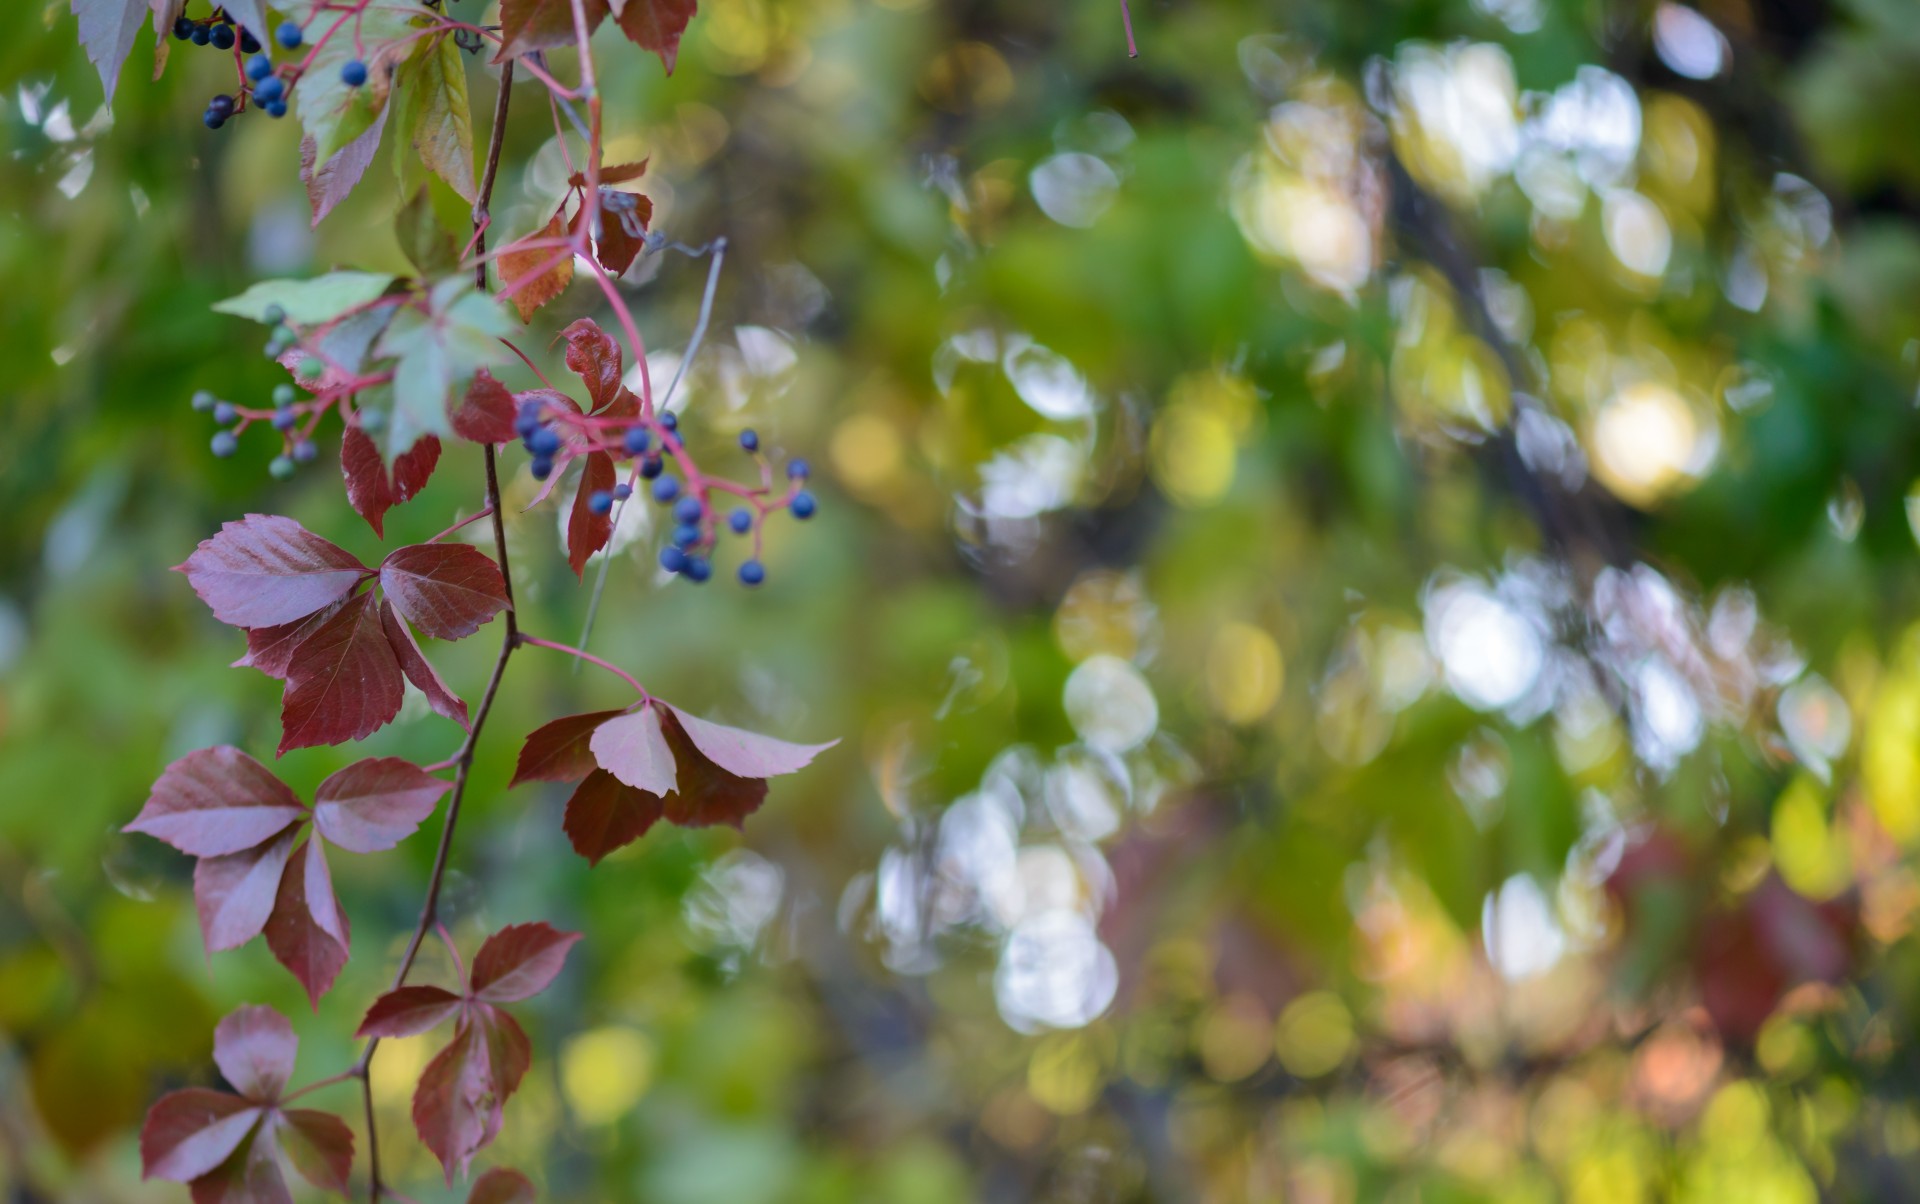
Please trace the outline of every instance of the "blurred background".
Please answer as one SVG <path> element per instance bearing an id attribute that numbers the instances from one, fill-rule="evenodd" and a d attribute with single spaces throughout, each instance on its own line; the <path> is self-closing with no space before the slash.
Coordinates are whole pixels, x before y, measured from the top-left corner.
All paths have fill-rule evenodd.
<path id="1" fill-rule="evenodd" d="M 446 901 L 459 940 L 536 917 L 588 933 L 556 987 L 522 1008 L 537 1060 L 483 1165 L 520 1166 L 554 1199 L 664 1202 L 1920 1200 L 1920 876 L 1920 323 L 1920 20 L 1903 0 L 1137 1 L 1135 61 L 1109 0 L 703 0 L 672 77 L 603 30 L 610 162 L 648 154 L 657 230 L 689 244 L 730 239 L 711 332 L 674 403 L 703 464 L 729 465 L 740 428 L 815 464 L 820 517 L 773 524 L 761 590 L 660 581 L 654 516 L 627 508 L 590 645 L 692 711 L 796 740 L 842 739 L 738 832 L 659 830 L 590 872 L 559 831 L 563 786 L 505 787 L 520 737 L 549 718 L 619 699 L 618 682 L 534 650 L 515 658 L 481 751 Z M 392 853 L 336 860 L 357 954 L 316 1017 L 261 943 L 207 960 L 194 923 L 188 858 L 120 830 L 170 758 L 224 740 L 266 757 L 277 734 L 277 684 L 225 666 L 243 650 L 167 568 L 241 512 L 286 513 L 367 558 L 381 545 L 342 500 L 331 424 L 319 465 L 275 484 L 264 438 L 216 462 L 194 389 L 261 406 L 279 378 L 253 325 L 208 310 L 256 279 L 351 267 L 404 272 L 384 158 L 346 206 L 309 231 L 293 122 L 201 127 L 221 56 L 180 53 L 153 84 L 143 32 L 109 114 L 60 0 L 30 0 L 0 54 L 0 1175 L 17 1201 L 183 1200 L 183 1188 L 138 1182 L 137 1124 L 166 1088 L 208 1081 L 211 1022 L 242 1001 L 297 1018 L 303 1079 L 333 1073 L 418 912 L 435 826 Z M 553 501 L 510 519 L 524 626 L 572 643 L 592 592 L 567 571 Z M 523 83 L 494 213 L 509 234 L 542 225 L 565 179 L 545 103 Z M 373 1071 L 385 1153 L 414 1199 L 453 1200 L 405 1117 L 433 1037 L 384 1044 Z M 664 379 L 689 341 L 708 264 L 662 251 L 623 280 Z M 293 753 L 275 766 L 299 791 L 360 755 L 450 756 L 458 733 L 418 699 L 364 745 Z M 454 448 L 425 495 L 388 515 L 388 544 L 421 541 L 479 504 L 478 455 Z M 551 336 L 604 303 L 582 282 L 536 318 L 523 343 L 557 369 Z M 454 689 L 473 697 L 495 651 L 490 634 L 429 650 Z M 468 61 L 482 128 L 498 75 Z M 536 492 L 517 447 L 505 455 L 512 498 Z M 347 1087 L 314 1098 L 361 1123 Z"/>

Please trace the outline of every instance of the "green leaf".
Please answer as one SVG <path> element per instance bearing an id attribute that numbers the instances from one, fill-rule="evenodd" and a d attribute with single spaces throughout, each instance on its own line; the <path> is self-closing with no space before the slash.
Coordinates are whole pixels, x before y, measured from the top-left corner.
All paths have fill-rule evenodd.
<path id="1" fill-rule="evenodd" d="M 422 184 L 400 208 L 395 217 L 396 237 L 403 251 L 423 277 L 430 278 L 455 274 L 459 266 L 459 250 L 452 233 L 440 219 L 428 187 Z"/>
<path id="2" fill-rule="evenodd" d="M 448 403 L 454 388 L 464 387 L 478 369 L 499 363 L 504 356 L 499 340 L 516 329 L 497 302 L 475 291 L 470 281 L 457 277 L 440 281 L 429 294 L 426 313 L 410 307 L 398 313 L 378 344 L 377 355 L 398 358 L 393 384 L 394 401 L 387 442 L 388 456 L 403 454 L 420 436 L 452 434 Z"/>
<path id="3" fill-rule="evenodd" d="M 287 279 L 258 282 L 238 296 L 215 303 L 214 311 L 266 322 L 268 308 L 278 305 L 288 320 L 304 325 L 325 322 L 352 308 L 380 297 L 396 278 L 388 274 L 343 271 L 303 280 Z"/>
<path id="4" fill-rule="evenodd" d="M 476 198 L 469 94 L 463 55 L 451 38 L 442 36 L 402 65 L 395 81 L 399 93 L 395 105 L 398 136 L 395 145 L 396 169 L 404 178 L 408 149 L 470 204 Z"/>
<path id="5" fill-rule="evenodd" d="M 147 13 L 146 0 L 71 0 L 72 11 L 78 20 L 80 40 L 101 78 L 107 103 L 111 105 L 119 72 L 131 49 L 135 37 Z"/>

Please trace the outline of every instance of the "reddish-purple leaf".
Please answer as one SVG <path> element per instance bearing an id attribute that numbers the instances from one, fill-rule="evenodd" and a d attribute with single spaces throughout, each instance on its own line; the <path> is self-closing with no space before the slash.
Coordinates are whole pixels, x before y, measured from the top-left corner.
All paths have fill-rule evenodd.
<path id="1" fill-rule="evenodd" d="M 594 769 L 577 788 L 567 803 L 562 827 L 575 850 L 594 866 L 606 856 L 642 837 L 663 815 L 662 799 L 624 784 L 605 770 Z"/>
<path id="2" fill-rule="evenodd" d="M 806 766 L 820 753 L 836 745 L 837 740 L 815 745 L 797 744 L 741 729 L 706 721 L 678 708 L 671 708 L 689 739 L 713 762 L 730 773 L 743 777 L 767 777 L 793 773 Z"/>
<path id="3" fill-rule="evenodd" d="M 194 1204 L 295 1204 L 277 1161 L 272 1154 L 272 1145 L 267 1130 L 275 1121 L 270 1112 L 267 1121 L 252 1133 L 219 1167 L 192 1181 L 189 1195 Z"/>
<path id="4" fill-rule="evenodd" d="M 413 833 L 432 812 L 439 799 L 452 784 L 399 757 L 365 758 L 330 775 L 316 788 L 313 815 L 315 828 L 331 843 L 353 852 L 368 853 L 388 850 Z"/>
<path id="5" fill-rule="evenodd" d="M 487 939 L 474 958 L 471 974 L 472 997 L 491 1003 L 513 1002 L 531 997 L 546 988 L 562 969 L 569 950 L 582 934 L 559 932 L 542 921 L 508 926 Z"/>
<path id="6" fill-rule="evenodd" d="M 585 456 L 567 528 L 568 560 L 577 576 L 583 575 L 585 565 L 590 557 L 607 544 L 611 536 L 613 524 L 611 512 L 601 514 L 593 512 L 590 502 L 593 493 L 611 491 L 616 483 L 617 476 L 613 460 L 607 452 L 595 451 Z"/>
<path id="7" fill-rule="evenodd" d="M 352 1130 L 336 1116 L 315 1110 L 291 1109 L 278 1113 L 276 1127 L 282 1148 L 300 1174 L 317 1187 L 344 1195 L 349 1192 L 354 1145 Z"/>
<path id="8" fill-rule="evenodd" d="M 602 164 L 599 175 L 599 183 L 604 186 L 628 182 L 644 176 L 650 164 L 650 157 L 639 160 L 616 164 Z M 585 170 L 577 170 L 569 178 L 569 182 L 574 188 L 583 189 L 587 187 L 587 176 Z"/>
<path id="9" fill-rule="evenodd" d="M 616 19 L 620 28 L 630 41 L 642 48 L 657 53 L 669 75 L 674 71 L 681 36 L 696 10 L 696 0 L 625 0 L 624 8 Z"/>
<path id="10" fill-rule="evenodd" d="M 632 194 L 633 207 L 629 214 L 622 215 L 603 208 L 601 218 L 601 232 L 595 243 L 596 258 L 609 274 L 616 276 L 622 275 L 645 246 L 647 230 L 651 223 L 653 209 L 651 199 L 642 194 Z M 630 216 L 634 229 L 630 229 L 627 220 Z"/>
<path id="11" fill-rule="evenodd" d="M 306 810 L 292 791 L 259 762 L 233 746 L 218 746 L 193 752 L 170 764 L 157 781 L 140 815 L 123 830 L 149 834 L 188 854 L 204 857 L 230 854 L 254 847 L 305 816 Z"/>
<path id="12" fill-rule="evenodd" d="M 417 985 L 401 987 L 378 998 L 370 1008 L 356 1033 L 356 1037 L 406 1037 L 426 1032 L 459 1013 L 464 1002 L 461 996 L 435 986 Z"/>
<path id="13" fill-rule="evenodd" d="M 387 117 L 393 106 L 381 106 L 381 110 L 371 126 L 334 154 L 323 164 L 316 164 L 318 144 L 311 135 L 302 138 L 300 149 L 300 173 L 309 197 L 313 226 L 317 226 L 324 217 L 347 196 L 364 175 L 378 149 Z"/>
<path id="14" fill-rule="evenodd" d="M 490 1070 L 499 1093 L 495 1113 L 496 1126 L 499 1118 L 498 1106 L 503 1105 L 517 1089 L 531 1064 L 531 1044 L 524 1031 L 510 1014 L 495 1006 L 483 1003 L 470 1004 L 472 1023 L 480 1029 L 489 1061 Z"/>
<path id="15" fill-rule="evenodd" d="M 316 1011 L 320 997 L 330 988 L 348 957 L 348 925 L 332 894 L 323 855 L 316 842 L 309 842 L 312 847 L 290 860 L 282 878 L 275 905 L 265 929 L 268 946 L 276 958 L 303 984 Z M 324 899 L 310 899 L 309 891 L 324 891 Z M 322 926 L 322 915 L 330 926 Z M 338 936 L 328 929 L 338 929 Z"/>
<path id="16" fill-rule="evenodd" d="M 383 630 L 406 678 L 422 691 L 429 705 L 435 712 L 455 721 L 465 728 L 469 727 L 467 704 L 449 689 L 422 652 L 410 630 L 394 611 L 390 603 L 383 600 L 379 611 Z"/>
<path id="17" fill-rule="evenodd" d="M 335 614 L 343 603 L 336 602 L 300 620 L 271 627 L 244 629 L 249 651 L 230 667 L 254 667 L 273 679 L 284 680 L 293 657 L 301 643 Z"/>
<path id="18" fill-rule="evenodd" d="M 496 1167 L 485 1172 L 475 1180 L 466 1204 L 535 1204 L 537 1197 L 534 1185 L 521 1173 L 513 1169 Z"/>
<path id="19" fill-rule="evenodd" d="M 615 709 L 567 716 L 549 722 L 534 731 L 527 737 L 519 754 L 515 773 L 509 787 L 530 781 L 576 782 L 596 770 L 596 762 L 590 747 L 590 736 L 602 723 L 625 712 Z"/>
<path id="20" fill-rule="evenodd" d="M 589 745 L 597 764 L 628 785 L 656 795 L 672 794 L 676 787 L 675 761 L 666 741 L 657 709 L 649 702 L 637 711 L 615 717 L 600 725 L 590 736 Z"/>
<path id="21" fill-rule="evenodd" d="M 196 908 L 205 946 L 209 953 L 238 948 L 260 934 L 272 910 L 298 830 L 292 828 L 254 848 L 228 855 L 200 858 L 193 877 Z"/>
<path id="22" fill-rule="evenodd" d="M 451 423 L 456 434 L 472 442 L 497 444 L 512 442 L 518 437 L 514 429 L 517 407 L 512 393 L 486 369 L 479 369 L 469 385 L 462 403 L 451 415 Z"/>
<path id="23" fill-rule="evenodd" d="M 590 318 L 582 318 L 574 321 L 561 333 L 567 341 L 565 360 L 567 367 L 581 377 L 587 388 L 592 402 L 590 409 L 597 411 L 615 400 L 620 390 L 623 367 L 622 352 L 617 342 Z"/>
<path id="24" fill-rule="evenodd" d="M 493 62 L 499 63 L 530 51 L 573 45 L 577 39 L 570 0 L 502 0 L 501 13 L 502 49 Z M 586 0 L 584 8 L 589 34 L 607 15 L 607 0 Z"/>
<path id="25" fill-rule="evenodd" d="M 510 605 L 503 577 L 495 560 L 468 543 L 418 544 L 394 550 L 381 564 L 380 573 L 381 586 L 397 611 L 432 638 L 454 640 L 470 634 Z"/>
<path id="26" fill-rule="evenodd" d="M 282 711 L 283 735 L 278 752 L 363 738 L 395 717 L 404 698 L 404 683 L 398 659 L 388 641 L 370 593 L 352 598 L 342 609 L 299 647 L 290 665 Z"/>
<path id="27" fill-rule="evenodd" d="M 502 1097 L 493 1079 L 485 1035 L 472 1023 L 460 1025 L 451 1043 L 429 1062 L 417 1084 L 412 1105 L 412 1117 L 419 1137 L 441 1162 L 449 1185 L 458 1173 L 464 1175 L 473 1155 L 497 1134 Z"/>
<path id="28" fill-rule="evenodd" d="M 369 572 L 351 553 L 310 532 L 288 517 L 248 514 L 241 521 L 225 523 L 220 533 L 202 542 L 183 564 L 177 566 L 220 621 L 239 627 L 266 627 L 293 622 L 345 598 Z"/>
<path id="29" fill-rule="evenodd" d="M 262 1114 L 261 1109 L 236 1096 L 204 1088 L 190 1088 L 169 1093 L 157 1100 L 147 1113 L 140 1138 L 144 1178 L 158 1178 L 185 1183 L 209 1173 L 224 1162 L 240 1146 Z"/>
<path id="30" fill-rule="evenodd" d="M 341 465 L 348 501 L 380 537 L 384 537 L 383 520 L 388 509 L 412 499 L 427 484 L 437 464 L 441 450 L 440 439 L 431 435 L 420 436 L 407 451 L 395 459 L 390 469 L 372 438 L 357 424 L 350 424 L 342 437 Z"/>
<path id="31" fill-rule="evenodd" d="M 678 711 L 668 706 L 662 716 L 662 727 L 676 759 L 678 790 L 661 801 L 665 819 L 684 827 L 701 827 L 724 823 L 737 827 L 763 803 L 768 788 L 764 778 L 736 776 L 709 759 L 686 735 Z"/>
<path id="32" fill-rule="evenodd" d="M 255 1102 L 268 1103 L 276 1100 L 292 1076 L 299 1043 L 289 1022 L 272 1007 L 257 1005 L 239 1007 L 221 1020 L 214 1031 L 214 1060 L 224 1078 L 240 1095 Z"/>

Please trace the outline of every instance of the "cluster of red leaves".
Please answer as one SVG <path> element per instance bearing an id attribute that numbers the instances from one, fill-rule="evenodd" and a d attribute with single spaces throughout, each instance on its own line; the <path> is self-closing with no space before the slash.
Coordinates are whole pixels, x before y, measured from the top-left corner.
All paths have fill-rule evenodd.
<path id="1" fill-rule="evenodd" d="M 497 261 L 502 282 L 523 322 L 530 321 L 536 311 L 562 294 L 574 277 L 573 256 L 550 245 L 569 236 L 569 227 L 597 213 L 599 220 L 588 232 L 595 258 L 606 272 L 617 277 L 625 272 L 644 247 L 653 212 L 652 200 L 642 194 L 617 191 L 611 186 L 636 180 L 646 172 L 647 160 L 602 167 L 593 206 L 588 204 L 586 176 L 577 172 L 569 181 L 571 188 L 544 227 L 502 248 Z M 571 221 L 566 214 L 570 204 L 576 207 Z"/>
<path id="2" fill-rule="evenodd" d="M 391 757 L 363 759 L 329 776 L 317 788 L 311 810 L 262 763 L 234 747 L 222 746 L 192 752 L 170 765 L 156 782 L 142 812 L 125 830 L 149 834 L 198 859 L 194 877 L 196 908 L 208 953 L 238 948 L 264 932 L 272 954 L 300 980 L 314 1006 L 332 984 L 349 956 L 350 927 L 333 889 L 325 851 L 327 842 L 354 853 L 368 853 L 392 849 L 430 815 L 449 784 L 407 761 Z"/>
<path id="3" fill-rule="evenodd" d="M 468 544 L 423 544 L 398 548 L 372 570 L 341 548 L 282 516 L 249 515 L 226 525 L 178 567 L 219 620 L 245 630 L 248 652 L 238 662 L 284 682 L 280 751 L 363 738 L 395 717 L 404 698 L 404 681 L 413 681 L 435 711 L 466 726 L 467 705 L 449 690 L 422 653 L 406 620 L 432 638 L 454 640 L 470 634 L 510 605 L 503 577 L 493 559 Z M 378 593 L 360 586 L 377 579 Z"/>
<path id="4" fill-rule="evenodd" d="M 838 741 L 815 745 L 797 744 L 704 720 L 654 699 L 634 709 L 601 711 L 558 718 L 529 734 L 521 750 L 512 784 L 528 781 L 579 782 L 565 809 L 564 828 L 575 850 L 595 865 L 610 853 L 638 839 L 661 819 L 690 828 L 724 823 L 739 826 L 765 799 L 768 777 L 796 772 Z"/>
<path id="5" fill-rule="evenodd" d="M 449 1185 L 457 1173 L 464 1174 L 474 1154 L 494 1139 L 501 1125 L 503 1106 L 519 1085 L 531 1062 L 531 1045 L 523 1029 L 499 1005 L 524 1000 L 544 990 L 559 973 L 578 934 L 559 932 L 543 922 L 506 927 L 483 942 L 460 992 L 429 985 L 403 986 L 380 997 L 369 1009 L 356 1035 L 376 1039 L 424 1034 L 450 1019 L 456 1023 L 453 1038 L 428 1064 L 413 1094 L 412 1115 L 419 1137 L 441 1162 Z"/>
<path id="6" fill-rule="evenodd" d="M 623 34 L 638 47 L 658 53 L 669 75 L 674 70 L 680 38 L 696 9 L 696 0 L 585 0 L 584 9 L 589 33 L 611 14 Z M 533 51 L 575 45 L 576 31 L 572 0 L 503 0 L 501 11 L 502 48 L 496 62 Z"/>

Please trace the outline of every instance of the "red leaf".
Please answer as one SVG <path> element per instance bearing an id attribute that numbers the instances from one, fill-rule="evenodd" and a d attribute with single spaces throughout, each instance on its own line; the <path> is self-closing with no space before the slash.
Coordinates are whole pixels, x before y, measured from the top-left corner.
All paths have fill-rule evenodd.
<path id="1" fill-rule="evenodd" d="M 609 719 L 625 712 L 616 709 L 566 716 L 549 722 L 531 733 L 523 744 L 510 787 L 529 781 L 573 782 L 595 771 L 596 765 L 589 743 L 592 732 Z"/>
<path id="2" fill-rule="evenodd" d="M 502 0 L 501 13 L 502 49 L 494 61 L 498 63 L 530 51 L 575 45 L 576 33 L 570 0 Z M 589 34 L 607 15 L 607 0 L 587 0 L 584 6 Z"/>
<path id="3" fill-rule="evenodd" d="M 411 632 L 395 613 L 391 604 L 383 600 L 380 609 L 382 628 L 406 678 L 420 689 L 435 712 L 455 721 L 465 728 L 469 728 L 467 704 L 448 688 L 421 651 Z"/>
<path id="4" fill-rule="evenodd" d="M 686 735 L 677 710 L 668 706 L 662 716 L 663 731 L 676 759 L 678 791 L 662 801 L 665 818 L 684 827 L 698 827 L 724 823 L 737 827 L 763 803 L 768 788 L 763 778 L 737 776 L 714 762 Z"/>
<path id="5" fill-rule="evenodd" d="M 644 175 L 650 163 L 650 158 L 618 164 L 603 164 L 600 170 L 600 184 L 604 186 L 627 182 L 637 179 Z M 576 171 L 569 177 L 569 182 L 574 188 L 583 189 L 587 186 L 587 177 L 585 171 Z"/>
<path id="6" fill-rule="evenodd" d="M 589 741 L 590 749 L 598 765 L 629 786 L 657 795 L 671 794 L 676 788 L 675 760 L 664 736 L 658 710 L 649 702 L 636 711 L 608 720 L 593 732 Z"/>
<path id="7" fill-rule="evenodd" d="M 191 1182 L 190 1197 L 194 1204 L 295 1204 L 277 1162 L 273 1157 L 271 1141 L 267 1139 L 266 1130 L 272 1122 L 273 1114 L 268 1113 L 268 1123 L 255 1130 L 232 1155 L 218 1167 Z"/>
<path id="8" fill-rule="evenodd" d="M 345 598 L 370 571 L 349 553 L 285 517 L 250 514 L 239 521 L 226 523 L 220 533 L 201 543 L 182 565 L 177 566 L 220 621 L 244 628 L 266 627 L 293 622 Z"/>
<path id="9" fill-rule="evenodd" d="M 337 612 L 342 603 L 336 602 L 301 620 L 276 626 L 244 629 L 248 646 L 248 652 L 229 667 L 254 667 L 273 679 L 284 680 L 291 661 L 300 644 Z"/>
<path id="10" fill-rule="evenodd" d="M 466 1204 L 534 1204 L 537 1198 L 534 1186 L 525 1176 L 516 1170 L 496 1167 L 487 1171 L 475 1180 Z"/>
<path id="11" fill-rule="evenodd" d="M 659 55 L 667 74 L 671 75 L 675 67 L 681 36 L 696 10 L 695 0 L 626 0 L 624 10 L 617 19 L 618 25 L 630 41 L 644 49 L 653 51 Z"/>
<path id="12" fill-rule="evenodd" d="M 331 987 L 348 958 L 348 925 L 333 896 L 322 850 L 317 841 L 309 841 L 304 856 L 293 857 L 283 875 L 275 905 L 266 927 L 267 942 L 275 957 L 302 983 L 316 1012 L 319 998 Z"/>
<path id="13" fill-rule="evenodd" d="M 596 450 L 585 457 L 568 523 L 567 536 L 569 563 L 578 576 L 583 576 L 584 567 L 589 558 L 609 542 L 614 522 L 611 513 L 595 514 L 590 507 L 591 495 L 597 491 L 611 491 L 616 482 L 616 470 L 610 454 Z"/>
<path id="14" fill-rule="evenodd" d="M 536 311 L 559 296 L 572 281 L 574 271 L 573 254 L 562 247 L 526 245 L 567 237 L 562 211 L 556 211 L 544 228 L 502 248 L 496 260 L 502 281 L 502 289 L 525 323 L 529 322 Z"/>
<path id="15" fill-rule="evenodd" d="M 254 848 L 227 855 L 201 858 L 195 869 L 194 886 L 196 908 L 206 950 L 211 953 L 240 947 L 261 933 L 273 909 L 298 830 L 291 827 L 279 836 Z"/>
<path id="16" fill-rule="evenodd" d="M 140 815 L 123 830 L 149 834 L 188 854 L 204 857 L 231 854 L 255 847 L 305 816 L 306 810 L 292 791 L 258 761 L 230 745 L 193 751 L 168 766 L 156 783 Z"/>
<path id="17" fill-rule="evenodd" d="M 394 718 L 405 696 L 400 665 L 386 637 L 369 593 L 352 598 L 342 609 L 299 647 L 290 665 L 282 711 L 283 735 L 278 752 L 363 738 Z"/>
<path id="18" fill-rule="evenodd" d="M 595 866 L 606 856 L 642 837 L 663 815 L 662 799 L 624 784 L 605 770 L 595 769 L 577 788 L 566 806 L 563 828 L 576 851 Z"/>
<path id="19" fill-rule="evenodd" d="M 405 1037 L 427 1032 L 458 1013 L 463 1005 L 463 998 L 438 986 L 402 986 L 378 998 L 370 1008 L 356 1033 L 356 1037 Z"/>
<path id="20" fill-rule="evenodd" d="M 154 1103 L 146 1115 L 140 1139 L 144 1178 L 158 1178 L 184 1183 L 206 1174 L 222 1164 L 240 1146 L 261 1116 L 261 1109 L 234 1095 L 203 1088 L 190 1088 L 169 1093 Z"/>
<path id="21" fill-rule="evenodd" d="M 511 442 L 517 438 L 514 426 L 517 408 L 512 393 L 485 369 L 479 369 L 476 373 L 461 404 L 451 415 L 452 428 L 459 436 L 472 442 L 497 444 Z"/>
<path id="22" fill-rule="evenodd" d="M 276 1100 L 292 1076 L 299 1043 L 289 1022 L 272 1007 L 255 1005 L 239 1007 L 220 1021 L 214 1032 L 214 1059 L 225 1079 L 241 1096 L 256 1102 L 267 1103 Z"/>
<path id="23" fill-rule="evenodd" d="M 475 998 L 491 1003 L 513 1002 L 528 998 L 545 989 L 562 969 L 569 950 L 582 934 L 559 932 L 542 921 L 509 926 L 489 937 L 475 956 L 471 973 L 470 993 Z"/>
<path id="24" fill-rule="evenodd" d="M 356 423 L 346 428 L 341 447 L 341 465 L 348 501 L 380 537 L 384 537 L 383 520 L 388 509 L 412 499 L 427 484 L 436 466 L 441 450 L 439 438 L 431 435 L 420 436 L 407 451 L 395 459 L 390 470 L 372 438 Z"/>
<path id="25" fill-rule="evenodd" d="M 590 410 L 598 410 L 614 401 L 620 389 L 623 370 L 622 352 L 617 342 L 591 319 L 582 317 L 570 324 L 562 333 L 567 342 L 565 360 L 567 367 L 581 377 L 588 389 L 592 404 Z"/>
<path id="26" fill-rule="evenodd" d="M 315 828 L 331 843 L 353 852 L 366 853 L 388 850 L 413 833 L 433 811 L 440 797 L 450 789 L 450 783 L 399 757 L 365 758 L 326 777 L 316 790 L 313 814 Z"/>
<path id="27" fill-rule="evenodd" d="M 383 561 L 379 572 L 382 587 L 395 609 L 432 638 L 454 640 L 470 634 L 510 605 L 502 575 L 496 562 L 478 549 L 465 543 L 411 545 L 396 550 Z"/>
<path id="28" fill-rule="evenodd" d="M 724 770 L 742 777 L 767 777 L 793 773 L 806 766 L 820 753 L 836 745 L 838 740 L 816 745 L 797 744 L 741 729 L 706 721 L 677 708 L 671 708 L 688 737 L 705 755 Z"/>
<path id="29" fill-rule="evenodd" d="M 501 1097 L 494 1082 L 485 1036 L 472 1023 L 460 1025 L 452 1042 L 431 1060 L 416 1085 L 411 1114 L 419 1137 L 443 1165 L 447 1182 L 451 1184 L 457 1172 L 464 1174 L 473 1154 L 490 1141 L 498 1131 Z"/>
<path id="30" fill-rule="evenodd" d="M 499 1090 L 498 1104 L 503 1105 L 517 1089 L 531 1064 L 531 1044 L 524 1031 L 513 1017 L 499 1008 L 485 1003 L 475 1003 L 469 1008 L 474 1024 L 481 1030 L 495 1083 Z M 496 1105 L 496 1125 L 498 1120 L 498 1109 Z"/>
<path id="31" fill-rule="evenodd" d="M 277 1129 L 282 1148 L 302 1176 L 317 1187 L 345 1195 L 349 1192 L 354 1143 L 351 1129 L 335 1115 L 314 1110 L 292 1109 L 279 1113 Z"/>
<path id="32" fill-rule="evenodd" d="M 372 125 L 316 168 L 317 144 L 312 136 L 303 137 L 300 148 L 300 173 L 308 194 L 312 216 L 312 225 L 316 227 L 324 217 L 348 195 L 363 176 L 377 152 L 386 119 L 393 106 L 384 106 Z"/>

